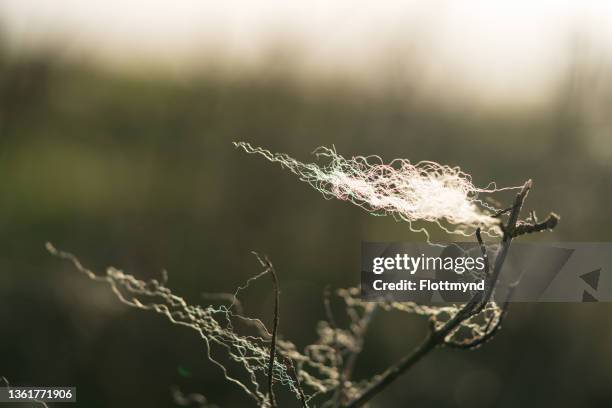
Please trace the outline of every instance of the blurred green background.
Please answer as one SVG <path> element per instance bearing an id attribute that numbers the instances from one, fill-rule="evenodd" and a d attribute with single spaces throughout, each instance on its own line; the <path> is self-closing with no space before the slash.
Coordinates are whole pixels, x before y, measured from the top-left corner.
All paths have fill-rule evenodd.
<path id="1" fill-rule="evenodd" d="M 386 159 L 432 160 L 463 167 L 479 186 L 494 180 L 500 185 L 517 185 L 532 177 L 536 183 L 526 206 L 544 215 L 551 210 L 559 213 L 563 220 L 556 232 L 525 239 L 556 241 L 611 241 L 610 222 L 612 213 L 610 112 L 612 97 L 609 66 L 598 66 L 596 78 L 590 61 L 571 57 L 552 97 L 543 104 L 511 107 L 472 105 L 468 96 L 422 87 L 419 74 L 400 73 L 390 61 L 376 87 L 365 87 L 340 77 L 305 77 L 296 73 L 296 58 L 290 49 L 275 53 L 254 68 L 230 72 L 214 65 L 187 75 L 172 75 L 143 67 L 135 71 L 108 70 L 90 61 L 65 58 L 56 48 L 22 52 L 0 47 L 0 242 L 0 319 L 3 333 L 0 348 L 0 373 L 19 385 L 77 385 L 79 407 L 173 407 L 170 386 L 177 385 L 187 392 L 200 392 L 223 407 L 251 406 L 205 357 L 203 344 L 188 330 L 171 326 L 163 317 L 122 307 L 106 286 L 93 283 L 44 251 L 45 241 L 78 255 L 84 264 L 101 273 L 111 264 L 144 279 L 161 277 L 161 269 L 169 270 L 169 287 L 194 302 L 203 302 L 201 292 L 230 292 L 260 269 L 250 250 L 270 255 L 281 281 L 281 333 L 302 347 L 315 340 L 315 324 L 324 317 L 322 294 L 324 286 L 345 287 L 358 283 L 360 241 L 422 241 L 424 236 L 410 232 L 407 225 L 384 217 L 374 217 L 344 202 L 327 200 L 278 166 L 237 151 L 230 142 L 243 140 L 308 161 L 317 145 L 334 146 L 341 155 L 377 154 Z M 577 407 L 612 405 L 612 332 L 609 322 L 610 304 L 515 304 L 498 338 L 475 352 L 438 350 L 373 402 L 372 406 L 499 407 L 536 406 Z M 377 314 L 357 369 L 357 377 L 378 373 L 417 344 L 426 333 L 426 322 L 417 316 Z M 242 296 L 247 310 L 269 323 L 273 303 L 268 282 L 258 282 Z"/>

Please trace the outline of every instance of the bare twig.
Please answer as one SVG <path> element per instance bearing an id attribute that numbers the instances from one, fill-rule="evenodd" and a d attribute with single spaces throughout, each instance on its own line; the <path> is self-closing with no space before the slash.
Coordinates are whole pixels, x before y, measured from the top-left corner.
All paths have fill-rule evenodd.
<path id="1" fill-rule="evenodd" d="M 482 256 L 484 259 L 484 271 L 486 276 L 489 276 L 490 270 L 490 263 L 488 257 L 487 250 L 481 235 L 481 230 L 482 229 L 478 228 L 475 233 L 481 252 Z"/>
<path id="2" fill-rule="evenodd" d="M 495 262 L 491 276 L 487 283 L 481 303 L 475 311 L 477 313 L 482 310 L 490 298 L 501 271 L 509 250 L 513 238 L 519 215 L 525 200 L 533 184 L 531 178 L 523 186 L 521 190 L 516 196 L 508 222 L 505 226 L 502 222 L 501 226 L 503 233 L 501 247 L 496 256 Z"/>
<path id="3" fill-rule="evenodd" d="M 274 312 L 274 316 L 269 360 L 268 373 L 268 386 L 270 405 L 274 408 L 277 406 L 275 395 L 273 389 L 273 372 L 276 349 L 277 333 L 279 321 L 279 297 L 280 297 L 278 281 L 274 267 L 267 257 L 265 259 L 266 266 L 271 274 L 275 296 Z"/>
<path id="4" fill-rule="evenodd" d="M 532 185 L 532 181 L 528 180 L 516 196 L 513 206 L 497 215 L 510 211 L 508 223 L 501 226 L 503 233 L 501 245 L 496 257 L 492 272 L 487 278 L 485 290 L 475 296 L 466 304 L 448 321 L 440 329 L 433 329 L 419 346 L 411 353 L 405 356 L 383 373 L 374 384 L 367 389 L 358 397 L 344 406 L 346 408 L 356 408 L 362 406 L 392 383 L 400 376 L 412 367 L 438 345 L 453 345 L 446 342 L 447 336 L 459 328 L 464 321 L 481 312 L 490 299 L 508 253 L 513 237 L 517 236 L 517 224 L 520 211 Z M 476 236 L 482 252 L 486 255 L 486 248 L 478 230 Z M 553 228 L 557 223 L 547 225 Z M 499 324 L 492 331 L 497 331 Z"/>
<path id="5" fill-rule="evenodd" d="M 245 286 L 239 288 L 239 290 L 247 286 L 248 286 L 249 281 L 270 272 L 272 279 L 275 298 L 274 306 L 273 325 L 271 336 L 271 340 L 268 364 L 268 393 L 270 405 L 272 408 L 276 408 L 277 406 L 276 398 L 273 389 L 273 372 L 276 353 L 277 337 L 279 318 L 279 302 L 280 294 L 277 276 L 273 265 L 267 256 L 261 257 L 257 252 L 252 252 L 256 257 L 265 270 L 254 278 L 249 279 L 249 280 Z M 232 298 L 237 299 L 237 290 Z"/>

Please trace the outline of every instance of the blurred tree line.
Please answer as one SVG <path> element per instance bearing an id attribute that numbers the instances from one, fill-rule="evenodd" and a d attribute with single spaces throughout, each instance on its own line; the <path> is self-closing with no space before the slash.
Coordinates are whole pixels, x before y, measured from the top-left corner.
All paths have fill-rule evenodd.
<path id="1" fill-rule="evenodd" d="M 306 160 L 315 160 L 309 153 L 320 145 L 335 145 L 340 155 L 377 154 L 387 159 L 433 160 L 462 167 L 481 186 L 494 179 L 499 185 L 517 185 L 532 177 L 536 183 L 528 203 L 535 211 L 552 209 L 562 215 L 562 225 L 552 236 L 528 238 L 561 241 L 610 241 L 612 154 L 611 121 L 612 85 L 607 67 L 594 66 L 578 56 L 570 60 L 553 99 L 538 108 L 471 105 L 469 95 L 449 95 L 450 90 L 427 91 L 419 86 L 419 72 L 381 72 L 381 83 L 373 90 L 339 78 L 302 77 L 295 73 L 290 51 L 250 70 L 226 72 L 221 65 L 187 75 L 165 74 L 148 67 L 120 73 L 89 62 L 64 58 L 58 49 L 18 52 L 0 48 L 0 222 L 1 237 L 0 316 L 5 331 L 0 353 L 0 373 L 20 385 L 77 385 L 79 407 L 172 407 L 169 386 L 176 383 L 187 391 L 200 391 L 222 406 L 241 406 L 246 402 L 206 359 L 202 344 L 188 332 L 173 329 L 160 318 L 121 308 L 108 290 L 83 279 L 44 251 L 45 241 L 79 255 L 85 264 L 100 272 L 110 264 L 142 278 L 160 278 L 162 269 L 168 269 L 171 288 L 197 302 L 202 292 L 229 292 L 259 270 L 250 250 L 268 254 L 278 269 L 282 287 L 281 332 L 302 346 L 313 340 L 315 323 L 324 316 L 321 294 L 326 284 L 341 288 L 358 283 L 360 240 L 407 241 L 424 239 L 393 219 L 373 217 L 346 203 L 325 200 L 279 167 L 236 151 L 230 142 L 240 139 Z M 422 406 L 610 406 L 612 373 L 611 330 L 606 324 L 608 305 L 514 305 L 499 338 L 474 353 L 441 352 L 419 365 L 410 379 L 375 401 L 374 406 L 397 406 L 412 403 Z M 368 338 L 371 349 L 360 358 L 358 374 L 378 372 L 421 339 L 425 323 L 417 317 L 389 315 L 378 318 Z M 269 322 L 272 303 L 270 286 L 259 282 L 243 296 L 247 310 Z"/>

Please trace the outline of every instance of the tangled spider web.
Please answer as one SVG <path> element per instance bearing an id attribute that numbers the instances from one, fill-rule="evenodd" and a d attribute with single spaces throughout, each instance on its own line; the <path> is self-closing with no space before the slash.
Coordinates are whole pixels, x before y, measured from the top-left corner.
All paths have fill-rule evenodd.
<path id="1" fill-rule="evenodd" d="M 396 159 L 387 164 L 378 156 L 356 156 L 348 159 L 336 153 L 335 148 L 320 147 L 313 152 L 317 158 L 327 160 L 327 164 L 303 163 L 283 153 L 274 153 L 260 147 L 255 147 L 245 142 L 234 142 L 235 146 L 251 154 L 260 154 L 270 161 L 279 163 L 298 176 L 300 180 L 309 184 L 328 198 L 336 198 L 347 201 L 359 206 L 374 215 L 391 215 L 398 219 L 411 223 L 417 221 L 434 222 L 447 232 L 465 235 L 470 235 L 478 228 L 491 235 L 499 235 L 499 221 L 492 216 L 499 210 L 477 198 L 480 193 L 490 193 L 521 188 L 517 187 L 498 188 L 493 182 L 484 188 L 478 188 L 472 182 L 471 176 L 457 167 L 452 167 L 429 161 L 423 161 L 413 164 L 407 159 Z M 427 233 L 426 229 L 417 229 L 421 231 Z"/>

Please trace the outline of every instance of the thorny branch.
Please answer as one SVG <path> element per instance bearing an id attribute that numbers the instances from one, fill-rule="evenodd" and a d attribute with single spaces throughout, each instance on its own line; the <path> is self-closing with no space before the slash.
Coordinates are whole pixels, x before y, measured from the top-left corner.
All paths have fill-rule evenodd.
<path id="1" fill-rule="evenodd" d="M 523 234 L 552 229 L 557 225 L 559 218 L 554 212 L 542 223 L 538 224 L 533 212 L 531 224 L 518 221 L 519 215 L 525 200 L 532 186 L 532 181 L 528 180 L 517 195 L 512 207 L 496 215 L 500 216 L 504 213 L 510 212 L 507 224 L 500 223 L 503 234 L 500 248 L 495 259 L 493 269 L 490 274 L 488 260 L 486 264 L 487 279 L 484 293 L 477 294 L 467 303 L 448 321 L 440 328 L 432 330 L 421 344 L 411 353 L 405 356 L 379 376 L 374 383 L 370 386 L 359 396 L 344 406 L 346 408 L 354 408 L 361 407 L 395 381 L 400 376 L 411 368 L 437 346 L 445 346 L 469 348 L 475 347 L 490 339 L 498 331 L 502 319 L 506 312 L 507 303 L 503 306 L 502 313 L 496 325 L 481 337 L 467 343 L 456 343 L 448 341 L 447 337 L 460 327 L 463 322 L 481 312 L 490 299 L 501 272 L 513 238 Z M 486 249 L 479 230 L 476 230 L 476 236 L 482 252 L 486 256 Z M 491 320 L 486 328 L 490 328 Z"/>

